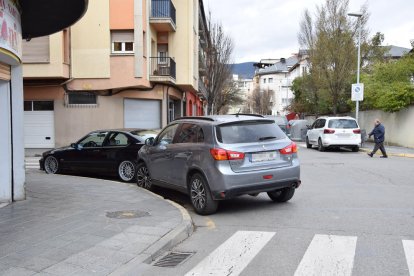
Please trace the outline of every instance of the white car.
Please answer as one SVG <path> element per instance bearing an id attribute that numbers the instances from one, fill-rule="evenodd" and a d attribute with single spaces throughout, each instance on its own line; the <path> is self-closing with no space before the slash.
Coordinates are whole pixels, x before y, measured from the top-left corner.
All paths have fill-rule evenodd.
<path id="1" fill-rule="evenodd" d="M 312 148 L 313 144 L 317 146 L 319 151 L 323 151 L 327 148 L 332 147 L 344 147 L 351 148 L 355 152 L 359 151 L 359 148 L 361 144 L 361 131 L 357 122 L 353 117 L 319 117 L 308 130 L 306 136 L 306 144 L 307 148 Z"/>

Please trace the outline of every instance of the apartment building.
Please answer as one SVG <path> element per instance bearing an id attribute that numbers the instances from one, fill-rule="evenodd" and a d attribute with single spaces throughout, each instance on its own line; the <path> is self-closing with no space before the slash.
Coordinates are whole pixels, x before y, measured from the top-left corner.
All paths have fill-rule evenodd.
<path id="1" fill-rule="evenodd" d="M 23 137 L 23 77 L 21 59 L 22 61 L 22 39 L 28 39 L 51 34 L 68 27 L 81 18 L 87 9 L 88 0 L 75 0 L 71 1 L 57 0 L 30 1 L 14 0 L 0 0 L 0 7 L 0 129 L 2 133 L 2 143 L 0 143 L 0 207 L 11 202 L 25 199 L 25 177 Z"/>
<path id="2" fill-rule="evenodd" d="M 204 108 L 205 90 L 203 90 L 203 66 L 205 49 L 209 40 L 202 0 L 89 0 L 89 7 L 87 12 L 77 24 L 56 34 L 37 38 L 23 44 L 23 59 L 25 127 L 25 148 L 50 148 L 70 144 L 94 129 L 123 128 L 160 129 L 175 118 L 185 115 L 202 115 Z"/>
<path id="3" fill-rule="evenodd" d="M 289 113 L 287 109 L 294 97 L 293 91 L 291 90 L 292 82 L 294 79 L 305 74 L 309 71 L 309 66 L 306 51 L 298 51 L 300 52 L 288 58 L 265 60 L 255 64 L 256 70 L 254 80 L 254 87 L 258 87 L 262 91 L 271 91 L 273 95 L 272 98 L 272 115 L 285 115 Z"/>

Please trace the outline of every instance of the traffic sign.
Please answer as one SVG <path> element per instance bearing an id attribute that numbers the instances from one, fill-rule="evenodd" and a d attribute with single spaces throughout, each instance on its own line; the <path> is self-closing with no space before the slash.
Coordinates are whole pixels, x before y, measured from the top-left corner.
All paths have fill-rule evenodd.
<path id="1" fill-rule="evenodd" d="M 364 93 L 364 84 L 362 83 L 358 83 L 356 84 L 352 84 L 352 91 L 351 100 L 354 101 L 363 101 Z"/>

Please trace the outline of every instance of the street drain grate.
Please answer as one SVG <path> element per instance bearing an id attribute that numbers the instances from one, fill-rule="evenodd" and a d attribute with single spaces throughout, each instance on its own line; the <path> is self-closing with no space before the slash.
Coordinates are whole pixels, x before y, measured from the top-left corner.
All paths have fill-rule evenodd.
<path id="1" fill-rule="evenodd" d="M 107 212 L 106 215 L 108 218 L 123 219 L 129 219 L 145 217 L 151 215 L 147 212 L 144 212 L 136 210 L 128 210 L 124 211 L 121 211 Z"/>
<path id="2" fill-rule="evenodd" d="M 182 263 L 192 256 L 194 253 L 175 252 L 171 252 L 166 255 L 154 263 L 153 266 L 164 267 L 171 267 L 169 268 L 175 267 L 180 264 Z"/>

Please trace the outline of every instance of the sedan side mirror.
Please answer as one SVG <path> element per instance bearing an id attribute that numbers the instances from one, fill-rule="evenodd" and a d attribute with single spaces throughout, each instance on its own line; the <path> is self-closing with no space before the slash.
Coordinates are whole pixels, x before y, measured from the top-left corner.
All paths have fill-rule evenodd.
<path id="1" fill-rule="evenodd" d="M 145 145 L 149 146 L 153 146 L 155 142 L 155 139 L 152 137 L 148 138 L 145 140 Z"/>

